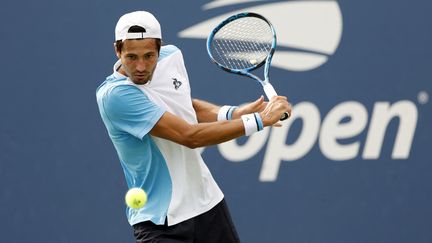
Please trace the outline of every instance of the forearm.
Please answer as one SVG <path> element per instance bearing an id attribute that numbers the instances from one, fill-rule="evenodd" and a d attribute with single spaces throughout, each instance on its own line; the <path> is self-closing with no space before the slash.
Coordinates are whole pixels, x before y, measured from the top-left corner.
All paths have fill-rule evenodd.
<path id="1" fill-rule="evenodd" d="M 213 122 L 204 122 L 196 124 L 191 124 L 169 112 L 165 112 L 155 125 L 151 131 L 152 135 L 166 139 L 188 147 L 193 148 L 217 144 L 245 135 L 249 135 L 261 130 L 266 126 L 270 126 L 278 122 L 282 114 L 286 111 L 291 112 L 291 109 L 285 97 L 279 96 L 271 98 L 273 99 L 267 104 L 262 112 L 256 112 L 241 116 L 241 119 L 238 119 Z M 201 114 L 207 113 L 207 115 L 202 115 L 201 120 L 212 120 L 216 120 L 216 106 L 206 102 L 194 100 L 201 109 Z M 264 105 L 262 97 L 254 103 L 259 106 Z M 208 109 L 205 108 L 207 105 Z"/>
<path id="2" fill-rule="evenodd" d="M 151 131 L 152 135 L 166 139 L 191 148 L 207 146 L 224 142 L 241 136 L 245 134 L 244 126 L 242 120 L 240 119 L 229 121 L 210 122 L 194 124 L 190 124 L 170 113 L 166 112 Z"/>
<path id="3" fill-rule="evenodd" d="M 191 129 L 187 131 L 185 135 L 188 139 L 187 144 L 192 148 L 208 146 L 217 144 L 225 142 L 245 135 L 244 125 L 241 119 L 235 119 L 237 120 L 226 121 L 222 121 L 207 123 L 201 123 L 193 125 Z"/>
<path id="4" fill-rule="evenodd" d="M 252 107 L 252 105 L 246 105 L 242 107 L 232 106 L 224 105 L 226 106 L 220 106 L 201 100 L 197 99 L 193 99 L 192 102 L 194 108 L 198 119 L 198 122 L 202 123 L 203 122 L 212 122 L 220 120 L 226 120 L 237 119 L 241 117 L 241 115 L 257 111 L 257 107 Z"/>
<path id="5" fill-rule="evenodd" d="M 217 121 L 217 117 L 220 106 L 210 103 L 209 102 L 197 99 L 193 99 L 192 102 L 193 107 L 196 113 L 197 118 L 199 123 L 206 122 L 212 122 Z"/>
<path id="6" fill-rule="evenodd" d="M 235 106 L 223 106 L 221 107 L 202 100 L 196 99 L 193 100 L 193 105 L 199 122 L 211 122 L 219 120 L 226 120 L 237 119 L 246 114 L 263 111 L 267 104 L 264 100 L 264 96 L 262 96 L 254 101 L 243 105 L 239 107 Z"/>
<path id="7" fill-rule="evenodd" d="M 189 124 L 184 120 L 166 111 L 156 124 L 151 131 L 152 135 L 166 139 L 188 147 L 193 148 L 217 144 L 245 135 L 250 135 L 255 132 L 261 130 L 266 126 L 270 126 L 278 122 L 284 111 L 292 111 L 285 97 L 278 96 L 272 98 L 271 102 L 267 104 L 264 103 L 263 97 L 243 107 L 241 113 L 235 115 L 243 114 L 240 119 L 216 121 L 220 107 L 207 102 L 195 99 L 192 101 L 200 123 L 196 124 Z M 255 110 L 260 110 L 264 106 L 266 107 L 259 113 Z"/>

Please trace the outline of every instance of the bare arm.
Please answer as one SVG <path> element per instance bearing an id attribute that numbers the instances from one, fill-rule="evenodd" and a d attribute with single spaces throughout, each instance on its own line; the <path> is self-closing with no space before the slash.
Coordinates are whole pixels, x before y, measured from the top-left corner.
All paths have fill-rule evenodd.
<path id="1" fill-rule="evenodd" d="M 193 99 L 192 104 L 195 110 L 199 123 L 206 122 L 212 122 L 217 121 L 218 111 L 219 113 L 220 106 L 201 100 L 197 99 Z M 237 119 L 241 117 L 241 115 L 247 114 L 255 112 L 262 112 L 267 104 L 264 100 L 264 96 L 262 96 L 255 101 L 242 106 L 234 110 L 232 117 L 233 119 Z"/>
<path id="2" fill-rule="evenodd" d="M 199 147 L 212 145 L 224 142 L 244 135 L 244 128 L 242 120 L 240 119 L 229 121 L 210 122 L 194 124 L 189 124 L 184 120 L 166 111 L 164 114 L 150 132 L 151 135 L 163 138 L 191 148 L 195 148 Z"/>
<path id="3" fill-rule="evenodd" d="M 239 137 L 245 134 L 243 122 L 241 119 L 236 119 L 228 121 L 208 122 L 193 124 L 189 124 L 184 120 L 166 111 L 156 124 L 151 131 L 151 135 L 163 138 L 191 148 L 206 146 L 217 144 Z M 281 114 L 282 114 L 286 111 L 290 111 L 291 109 L 285 97 L 277 96 L 272 98 L 272 99 L 266 107 L 260 114 L 264 126 L 269 126 L 278 122 Z M 203 115 L 201 120 L 214 116 L 207 110 L 207 115 Z"/>
<path id="4" fill-rule="evenodd" d="M 206 122 L 213 122 L 217 120 L 217 117 L 220 106 L 210 103 L 209 102 L 197 99 L 193 99 L 192 102 L 193 107 L 195 110 L 197 117 L 199 123 Z"/>

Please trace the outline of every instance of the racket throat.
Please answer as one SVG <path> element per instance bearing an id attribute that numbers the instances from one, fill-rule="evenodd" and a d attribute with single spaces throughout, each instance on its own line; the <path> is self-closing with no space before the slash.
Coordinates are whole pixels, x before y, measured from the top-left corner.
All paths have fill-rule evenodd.
<path id="1" fill-rule="evenodd" d="M 275 90 L 271 84 L 271 82 L 270 84 L 267 80 L 262 83 L 262 84 L 264 91 L 266 95 L 269 100 L 274 96 L 277 96 L 277 94 Z"/>

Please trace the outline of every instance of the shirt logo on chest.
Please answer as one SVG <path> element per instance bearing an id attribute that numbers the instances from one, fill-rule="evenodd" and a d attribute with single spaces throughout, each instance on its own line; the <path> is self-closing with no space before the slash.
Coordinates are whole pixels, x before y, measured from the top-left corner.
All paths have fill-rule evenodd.
<path id="1" fill-rule="evenodd" d="M 176 79 L 177 78 L 172 78 L 174 87 L 176 90 L 182 85 L 182 82 Z"/>

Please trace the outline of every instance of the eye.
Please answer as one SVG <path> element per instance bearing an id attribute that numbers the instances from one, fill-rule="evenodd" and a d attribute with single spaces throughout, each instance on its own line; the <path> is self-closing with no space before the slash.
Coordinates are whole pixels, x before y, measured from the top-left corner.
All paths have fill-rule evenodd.
<path id="1" fill-rule="evenodd" d="M 129 60 L 136 60 L 137 58 L 137 56 L 135 55 L 126 55 L 126 58 Z"/>
<path id="2" fill-rule="evenodd" d="M 147 59 L 151 59 L 156 55 L 152 53 L 149 53 L 145 55 L 145 58 Z"/>

